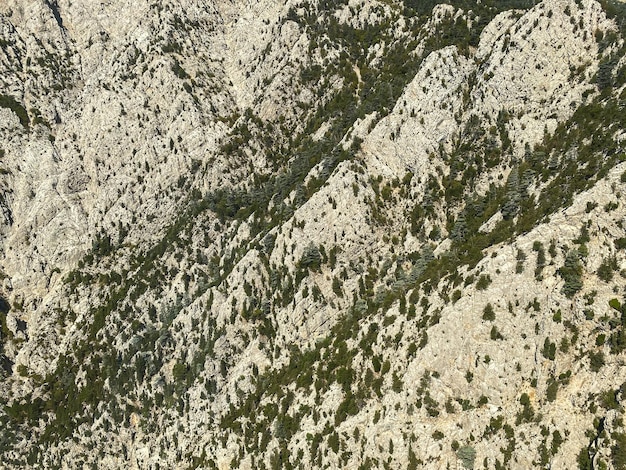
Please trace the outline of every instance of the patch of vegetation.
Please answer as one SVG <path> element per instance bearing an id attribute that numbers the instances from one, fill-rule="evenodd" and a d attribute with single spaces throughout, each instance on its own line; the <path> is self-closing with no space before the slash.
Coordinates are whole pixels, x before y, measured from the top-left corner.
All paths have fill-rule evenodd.
<path id="1" fill-rule="evenodd" d="M 0 94 L 0 107 L 8 109 L 15 113 L 19 119 L 21 124 L 27 131 L 29 130 L 30 120 L 27 112 L 24 106 L 20 103 L 13 97 L 9 95 Z"/>

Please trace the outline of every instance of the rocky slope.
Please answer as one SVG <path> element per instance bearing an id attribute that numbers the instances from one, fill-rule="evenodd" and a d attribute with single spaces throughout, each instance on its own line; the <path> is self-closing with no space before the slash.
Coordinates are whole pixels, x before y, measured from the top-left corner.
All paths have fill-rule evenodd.
<path id="1" fill-rule="evenodd" d="M 626 435 L 623 419 L 626 300 L 626 201 L 624 4 L 591 0 L 449 2 L 386 1 L 130 2 L 7 1 L 0 5 L 0 227 L 1 311 L 0 454 L 9 468 L 626 468 Z"/>

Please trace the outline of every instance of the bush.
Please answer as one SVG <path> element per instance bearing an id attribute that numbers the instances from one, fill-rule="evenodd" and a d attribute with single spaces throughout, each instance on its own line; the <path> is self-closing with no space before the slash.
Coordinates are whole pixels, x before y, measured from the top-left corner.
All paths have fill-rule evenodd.
<path id="1" fill-rule="evenodd" d="M 490 285 L 492 281 L 489 275 L 486 275 L 482 274 L 479 278 L 476 285 L 476 289 L 479 290 L 484 290 Z"/>
<path id="2" fill-rule="evenodd" d="M 545 338 L 544 345 L 542 351 L 542 355 L 547 359 L 551 360 L 555 360 L 556 348 L 556 344 L 552 342 L 551 342 L 549 338 Z"/>
<path id="3" fill-rule="evenodd" d="M 342 422 L 349 416 L 355 415 L 359 412 L 359 408 L 355 399 L 352 393 L 348 391 L 343 401 L 339 406 L 336 413 L 335 418 L 335 425 L 338 426 Z"/>
<path id="4" fill-rule="evenodd" d="M 582 265 L 580 262 L 580 254 L 578 250 L 570 250 L 567 255 L 563 266 L 558 271 L 560 276 L 564 279 L 565 283 L 561 291 L 569 298 L 574 297 L 572 296 L 582 289 Z"/>
<path id="5" fill-rule="evenodd" d="M 577 457 L 578 468 L 581 470 L 589 470 L 592 468 L 591 464 L 591 460 L 589 455 L 589 451 L 587 447 L 583 447 L 580 451 Z"/>
<path id="6" fill-rule="evenodd" d="M 618 299 L 614 298 L 609 301 L 609 306 L 613 308 L 615 310 L 619 312 L 621 312 L 622 307 Z"/>
<path id="7" fill-rule="evenodd" d="M 340 281 L 337 277 L 333 277 L 332 288 L 333 292 L 339 297 L 343 297 L 343 292 L 342 288 L 343 284 L 341 280 Z"/>
<path id="8" fill-rule="evenodd" d="M 336 431 L 335 430 L 328 438 L 328 444 L 335 454 L 337 454 L 339 450 L 339 437 Z"/>
<path id="9" fill-rule="evenodd" d="M 552 381 L 548 386 L 546 392 L 546 396 L 548 401 L 551 402 L 555 401 L 557 395 L 558 387 L 558 382 L 556 381 Z"/>
<path id="10" fill-rule="evenodd" d="M 617 261 L 615 257 L 611 257 L 603 260 L 597 271 L 598 277 L 605 282 L 610 282 L 613 278 L 613 272 L 618 269 Z"/>
<path id="11" fill-rule="evenodd" d="M 171 67 L 172 70 L 178 78 L 183 79 L 189 78 L 189 76 L 185 70 L 181 67 L 180 63 L 176 60 L 175 60 Z"/>
<path id="12" fill-rule="evenodd" d="M 498 330 L 495 325 L 493 325 L 490 334 L 491 339 L 494 340 L 500 340 L 504 339 L 502 335 Z"/>
<path id="13" fill-rule="evenodd" d="M 457 456 L 461 462 L 463 466 L 467 469 L 473 469 L 475 461 L 476 456 L 476 452 L 474 448 L 470 446 L 462 446 L 457 452 Z"/>
<path id="14" fill-rule="evenodd" d="M 605 364 L 604 352 L 600 351 L 598 352 L 592 352 L 589 354 L 590 358 L 590 364 L 591 370 L 594 372 L 598 372 Z"/>
<path id="15" fill-rule="evenodd" d="M 17 101 L 12 96 L 6 95 L 0 95 L 0 107 L 4 108 L 9 109 L 16 114 L 20 121 L 23 127 L 27 130 L 29 129 L 29 119 L 28 114 L 25 108 Z"/>
<path id="16" fill-rule="evenodd" d="M 523 422 L 529 422 L 533 419 L 534 415 L 534 411 L 530 401 L 530 397 L 527 393 L 523 393 L 520 398 L 520 403 L 523 408 L 521 412 L 517 415 L 516 424 L 519 424 Z"/>
<path id="17" fill-rule="evenodd" d="M 495 319 L 495 313 L 491 304 L 492 303 L 488 303 L 485 307 L 483 311 L 483 317 L 482 315 L 483 320 L 490 321 L 494 321 Z"/>
<path id="18" fill-rule="evenodd" d="M 535 241 L 533 244 L 533 250 L 537 252 L 537 259 L 536 263 L 535 276 L 537 280 L 542 280 L 542 273 L 544 266 L 545 268 L 546 262 L 545 251 L 541 242 Z"/>
<path id="19" fill-rule="evenodd" d="M 319 270 L 321 263 L 321 254 L 319 248 L 312 244 L 305 248 L 301 258 L 298 264 L 298 268 L 309 269 L 314 271 Z"/>
<path id="20" fill-rule="evenodd" d="M 611 454 L 613 465 L 615 469 L 622 469 L 626 468 L 626 434 L 622 433 L 615 433 L 611 436 L 615 439 L 615 445 L 611 447 Z"/>
<path id="21" fill-rule="evenodd" d="M 516 268 L 516 273 L 518 274 L 523 273 L 524 269 L 524 262 L 526 258 L 526 254 L 521 250 L 518 249 L 516 259 L 517 259 Z"/>

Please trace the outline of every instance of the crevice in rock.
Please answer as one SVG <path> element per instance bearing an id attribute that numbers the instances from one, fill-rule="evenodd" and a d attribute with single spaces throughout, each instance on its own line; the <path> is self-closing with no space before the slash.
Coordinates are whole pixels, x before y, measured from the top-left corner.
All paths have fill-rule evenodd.
<path id="1" fill-rule="evenodd" d="M 49 0 L 44 0 L 46 5 L 51 11 L 57 23 L 61 29 L 64 29 L 63 22 L 56 0 L 51 1 Z"/>

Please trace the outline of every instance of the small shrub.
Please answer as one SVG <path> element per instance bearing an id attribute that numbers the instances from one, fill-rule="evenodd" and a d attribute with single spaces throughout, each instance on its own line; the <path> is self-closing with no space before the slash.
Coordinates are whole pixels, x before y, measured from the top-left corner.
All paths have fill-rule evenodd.
<path id="1" fill-rule="evenodd" d="M 462 446 L 457 452 L 457 456 L 465 468 L 470 470 L 474 468 L 475 459 L 476 457 L 476 452 L 474 448 L 470 446 Z"/>
<path id="2" fill-rule="evenodd" d="M 597 271 L 597 276 L 603 281 L 608 283 L 613 279 L 613 275 L 614 271 L 618 269 L 617 261 L 615 257 L 611 257 L 603 260 Z"/>
<path id="3" fill-rule="evenodd" d="M 564 279 L 565 283 L 561 291 L 570 299 L 575 294 L 582 289 L 582 265 L 580 262 L 580 254 L 578 250 L 570 250 L 567 255 L 563 266 L 558 271 L 560 276 Z"/>
<path id="4" fill-rule="evenodd" d="M 545 268 L 546 262 L 545 251 L 541 242 L 535 241 L 533 244 L 533 250 L 537 252 L 537 258 L 536 263 L 535 276 L 537 280 L 542 280 L 542 273 L 544 266 Z"/>
<path id="5" fill-rule="evenodd" d="M 615 310 L 619 312 L 621 312 L 621 309 L 622 307 L 618 299 L 614 298 L 609 301 L 609 306 L 613 308 Z"/>
<path id="6" fill-rule="evenodd" d="M 483 311 L 483 317 L 482 315 L 483 320 L 490 321 L 494 321 L 495 319 L 495 312 L 490 302 L 485 307 Z"/>
<path id="7" fill-rule="evenodd" d="M 546 392 L 546 397 L 549 402 L 551 402 L 555 401 L 557 395 L 558 387 L 558 382 L 556 381 L 552 381 L 548 386 Z"/>
<path id="8" fill-rule="evenodd" d="M 615 439 L 615 445 L 611 447 L 611 456 L 613 465 L 615 469 L 622 469 L 626 468 L 626 433 L 615 433 L 611 436 Z"/>
<path id="9" fill-rule="evenodd" d="M 589 354 L 590 358 L 590 366 L 592 371 L 594 372 L 598 372 L 605 364 L 605 360 L 604 353 L 601 351 L 597 352 L 592 352 Z"/>
<path id="10" fill-rule="evenodd" d="M 524 262 L 526 259 L 526 255 L 522 250 L 518 250 L 517 253 L 516 260 L 517 258 L 516 269 L 516 273 L 519 274 L 523 273 L 524 269 Z"/>
<path id="11" fill-rule="evenodd" d="M 476 289 L 479 290 L 484 290 L 491 284 L 492 280 L 489 275 L 482 274 L 479 278 L 476 284 Z"/>
<path id="12" fill-rule="evenodd" d="M 504 339 L 502 335 L 498 330 L 496 326 L 494 325 L 491 330 L 490 335 L 491 339 L 494 340 L 500 340 Z"/>
<path id="13" fill-rule="evenodd" d="M 552 342 L 551 342 L 549 338 L 545 338 L 544 345 L 542 351 L 542 355 L 547 359 L 551 360 L 555 360 L 556 350 L 556 344 Z"/>
<path id="14" fill-rule="evenodd" d="M 321 263 L 322 259 L 321 254 L 319 248 L 312 244 L 306 247 L 298 264 L 298 268 L 309 269 L 315 271 L 319 270 Z"/>
<path id="15" fill-rule="evenodd" d="M 339 297 L 343 297 L 343 292 L 342 288 L 343 284 L 341 280 L 339 278 L 335 277 L 333 279 L 332 285 L 332 289 L 335 294 Z"/>
<path id="16" fill-rule="evenodd" d="M 523 408 L 521 412 L 517 415 L 516 424 L 519 424 L 523 422 L 529 422 L 533 419 L 534 415 L 534 411 L 532 406 L 530 402 L 530 398 L 527 393 L 523 393 L 520 398 L 520 403 Z"/>
<path id="17" fill-rule="evenodd" d="M 0 94 L 0 107 L 4 108 L 9 109 L 16 114 L 20 121 L 20 122 L 25 129 L 28 130 L 30 122 L 26 109 L 17 101 L 12 96 Z"/>

